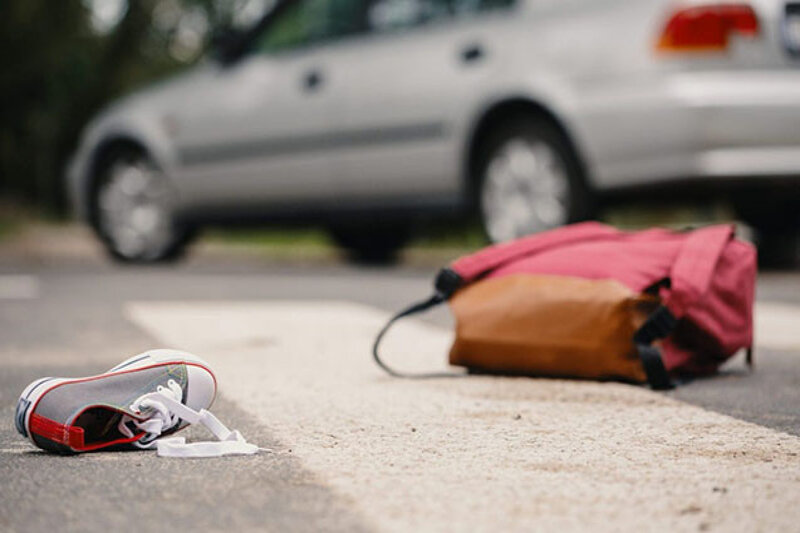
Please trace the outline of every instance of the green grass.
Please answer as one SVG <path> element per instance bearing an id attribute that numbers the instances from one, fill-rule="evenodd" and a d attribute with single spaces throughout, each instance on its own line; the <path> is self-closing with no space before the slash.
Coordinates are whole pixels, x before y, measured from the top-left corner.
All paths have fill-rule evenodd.
<path id="1" fill-rule="evenodd" d="M 282 260 L 301 261 L 335 260 L 343 256 L 323 226 L 298 226 L 274 227 L 211 229 L 203 234 L 203 241 L 225 253 L 225 249 L 238 249 Z M 404 261 L 423 264 L 444 262 L 450 259 L 482 248 L 488 244 L 479 224 L 475 221 L 457 223 L 434 223 L 421 226 L 401 255 Z M 732 212 L 726 205 L 710 203 L 689 205 L 640 205 L 630 204 L 607 210 L 603 215 L 603 221 L 625 229 L 638 229 L 653 226 L 663 226 L 679 228 L 695 224 L 704 224 L 734 219 Z M 0 242 L 9 241 L 32 225 L 56 226 L 64 223 L 64 219 L 56 219 L 32 208 L 27 208 L 16 202 L 0 201 Z"/>
<path id="2" fill-rule="evenodd" d="M 248 246 L 281 247 L 328 247 L 333 245 L 326 232 L 319 228 L 287 228 L 273 227 L 271 228 L 224 229 L 218 229 L 208 232 L 208 238 L 213 241 L 224 242 L 230 244 Z"/>
<path id="3" fill-rule="evenodd" d="M 223 254 L 225 249 L 237 249 L 278 261 L 319 263 L 341 261 L 345 256 L 343 250 L 338 248 L 323 227 L 268 227 L 264 228 L 230 229 L 215 229 L 203 234 L 205 242 L 213 246 L 220 246 Z M 400 251 L 399 258 L 402 263 L 428 268 L 432 266 L 445 264 L 455 258 L 483 247 L 487 244 L 482 232 L 477 224 L 433 224 L 420 227 L 407 246 Z"/>
<path id="4" fill-rule="evenodd" d="M 277 249 L 302 251 L 335 249 L 335 244 L 323 227 L 273 227 L 272 228 L 218 229 L 206 233 L 208 241 L 239 246 L 273 250 Z M 482 232 L 477 224 L 467 223 L 465 224 L 437 224 L 424 228 L 416 233 L 407 247 L 415 250 L 452 249 L 477 249 L 487 244 Z"/>
<path id="5" fill-rule="evenodd" d="M 336 257 L 340 252 L 323 227 L 272 227 L 271 228 L 217 229 L 205 234 L 210 242 L 249 249 L 256 252 L 280 258 L 314 259 Z M 655 226 L 669 227 L 678 229 L 692 225 L 700 225 L 733 219 L 732 211 L 723 204 L 708 203 L 709 204 L 642 205 L 631 204 L 615 207 L 604 212 L 602 219 L 608 223 L 624 229 L 639 229 Z M 460 223 L 435 223 L 422 226 L 402 252 L 402 257 L 413 262 L 439 262 L 483 248 L 488 243 L 478 223 L 472 221 Z"/>
<path id="6" fill-rule="evenodd" d="M 5 220 L 0 217 L 0 241 L 3 241 L 7 239 L 18 231 L 19 227 L 14 221 Z"/>
<path id="7" fill-rule="evenodd" d="M 487 240 L 482 230 L 477 222 L 469 222 L 461 224 L 437 224 L 425 229 L 425 231 L 419 233 L 411 242 L 409 247 L 421 249 L 439 249 L 443 248 L 458 249 L 466 249 L 473 250 L 486 246 Z"/>
<path id="8" fill-rule="evenodd" d="M 17 235 L 27 226 L 38 221 L 43 221 L 47 220 L 44 216 L 18 203 L 5 200 L 0 200 L 0 242 L 5 241 Z"/>
<path id="9" fill-rule="evenodd" d="M 203 238 L 207 243 L 224 247 L 222 253 L 226 249 L 244 251 L 264 256 L 281 261 L 302 261 L 314 262 L 335 260 L 339 257 L 339 253 L 324 230 L 316 227 L 266 227 L 241 229 L 237 228 L 212 229 L 203 234 Z"/>
<path id="10" fill-rule="evenodd" d="M 721 202 L 709 202 L 709 203 L 649 205 L 630 204 L 607 210 L 603 218 L 606 223 L 625 229 L 640 229 L 657 226 L 679 229 L 689 226 L 703 225 L 735 220 L 735 214 L 730 206 Z"/>

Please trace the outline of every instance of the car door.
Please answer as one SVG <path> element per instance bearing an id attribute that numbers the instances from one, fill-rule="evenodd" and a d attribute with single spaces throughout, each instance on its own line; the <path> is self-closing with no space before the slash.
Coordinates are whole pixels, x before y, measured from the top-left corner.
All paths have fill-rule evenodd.
<path id="1" fill-rule="evenodd" d="M 246 55 L 230 65 L 215 65 L 207 75 L 204 94 L 190 104 L 176 120 L 181 125 L 176 141 L 180 163 L 179 175 L 186 205 L 201 208 L 235 208 L 243 214 L 250 208 L 294 211 L 315 204 L 324 204 L 332 199 L 331 179 L 336 171 L 325 143 L 342 127 L 337 121 L 343 102 L 342 91 L 332 90 L 320 69 L 326 55 L 328 42 L 346 33 L 346 28 L 332 24 L 328 17 L 332 0 L 296 0 L 254 38 Z"/>
<path id="2" fill-rule="evenodd" d="M 472 6 L 450 0 L 373 0 L 367 3 L 365 17 L 368 31 L 363 39 L 338 47 L 339 68 L 351 73 L 342 123 L 342 132 L 352 140 L 348 149 L 340 153 L 342 173 L 335 181 L 336 193 L 343 202 L 380 202 L 383 206 L 390 201 L 459 201 L 462 188 L 461 157 L 468 112 L 484 92 L 482 88 L 499 66 L 492 48 L 501 35 L 476 15 L 480 10 L 477 2 Z"/>

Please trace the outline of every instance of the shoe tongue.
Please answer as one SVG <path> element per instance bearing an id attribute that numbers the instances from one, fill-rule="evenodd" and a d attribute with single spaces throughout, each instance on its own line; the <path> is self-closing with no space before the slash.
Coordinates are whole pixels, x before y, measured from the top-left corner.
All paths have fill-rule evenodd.
<path id="1" fill-rule="evenodd" d="M 134 381 L 138 386 L 130 388 L 130 383 L 133 376 L 129 377 L 123 373 L 117 376 L 111 376 L 106 380 L 107 386 L 101 393 L 105 400 L 103 403 L 109 407 L 127 414 L 132 417 L 140 420 L 148 417 L 149 413 L 144 416 L 131 408 L 139 399 L 148 394 L 155 393 L 159 386 L 167 388 L 169 380 L 173 380 L 181 387 L 182 391 L 186 391 L 188 384 L 187 371 L 184 364 L 177 364 L 142 370 L 135 373 Z"/>
<path id="2" fill-rule="evenodd" d="M 131 409 L 129 405 L 127 406 L 114 406 L 113 408 L 121 413 L 129 416 L 138 420 L 146 419 L 149 413 L 142 414 Z"/>

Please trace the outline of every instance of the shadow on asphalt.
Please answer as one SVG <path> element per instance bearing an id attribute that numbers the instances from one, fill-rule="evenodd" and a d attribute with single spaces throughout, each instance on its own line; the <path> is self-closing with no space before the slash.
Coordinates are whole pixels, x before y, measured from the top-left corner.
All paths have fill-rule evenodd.
<path id="1" fill-rule="evenodd" d="M 286 443 L 277 442 L 264 427 L 224 398 L 218 398 L 212 410 L 230 427 L 239 429 L 249 441 L 276 451 L 253 456 L 200 459 L 180 459 L 158 458 L 154 451 L 126 452 L 102 452 L 69 456 L 60 456 L 38 451 L 15 431 L 13 420 L 15 401 L 26 384 L 35 378 L 53 373 L 53 367 L 5 367 L 0 379 L 0 477 L 4 481 L 0 503 L 0 530 L 7 531 L 243 531 L 265 530 L 276 531 L 364 531 L 368 529 L 350 503 L 324 486 L 301 466 Z M 96 374 L 106 368 L 90 367 L 55 368 L 59 375 L 81 376 Z M 189 440 L 205 440 L 210 437 L 203 428 L 190 427 L 183 435 Z"/>

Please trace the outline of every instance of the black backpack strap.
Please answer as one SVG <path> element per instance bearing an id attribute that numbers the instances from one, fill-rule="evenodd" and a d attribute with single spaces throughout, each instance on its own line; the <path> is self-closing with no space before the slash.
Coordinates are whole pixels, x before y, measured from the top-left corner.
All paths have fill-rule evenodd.
<path id="1" fill-rule="evenodd" d="M 660 351 L 651 344 L 656 340 L 666 337 L 674 330 L 677 320 L 667 307 L 662 305 L 656 309 L 634 335 L 633 339 L 637 353 L 640 358 L 649 384 L 653 390 L 667 390 L 675 388 L 664 365 Z"/>
<path id="2" fill-rule="evenodd" d="M 641 360 L 649 384 L 653 390 L 669 390 L 675 388 L 664 366 L 660 351 L 655 346 L 636 344 L 637 354 Z"/>
<path id="3" fill-rule="evenodd" d="M 436 373 L 424 373 L 418 374 L 401 372 L 393 369 L 383 362 L 379 353 L 379 346 L 384 336 L 395 322 L 402 318 L 428 310 L 446 301 L 461 287 L 463 280 L 456 272 L 448 268 L 444 268 L 438 274 L 434 283 L 435 293 L 428 299 L 414 304 L 393 316 L 384 326 L 378 334 L 373 345 L 373 357 L 376 363 L 391 376 L 405 378 L 434 378 L 463 376 L 463 373 L 440 372 Z"/>

